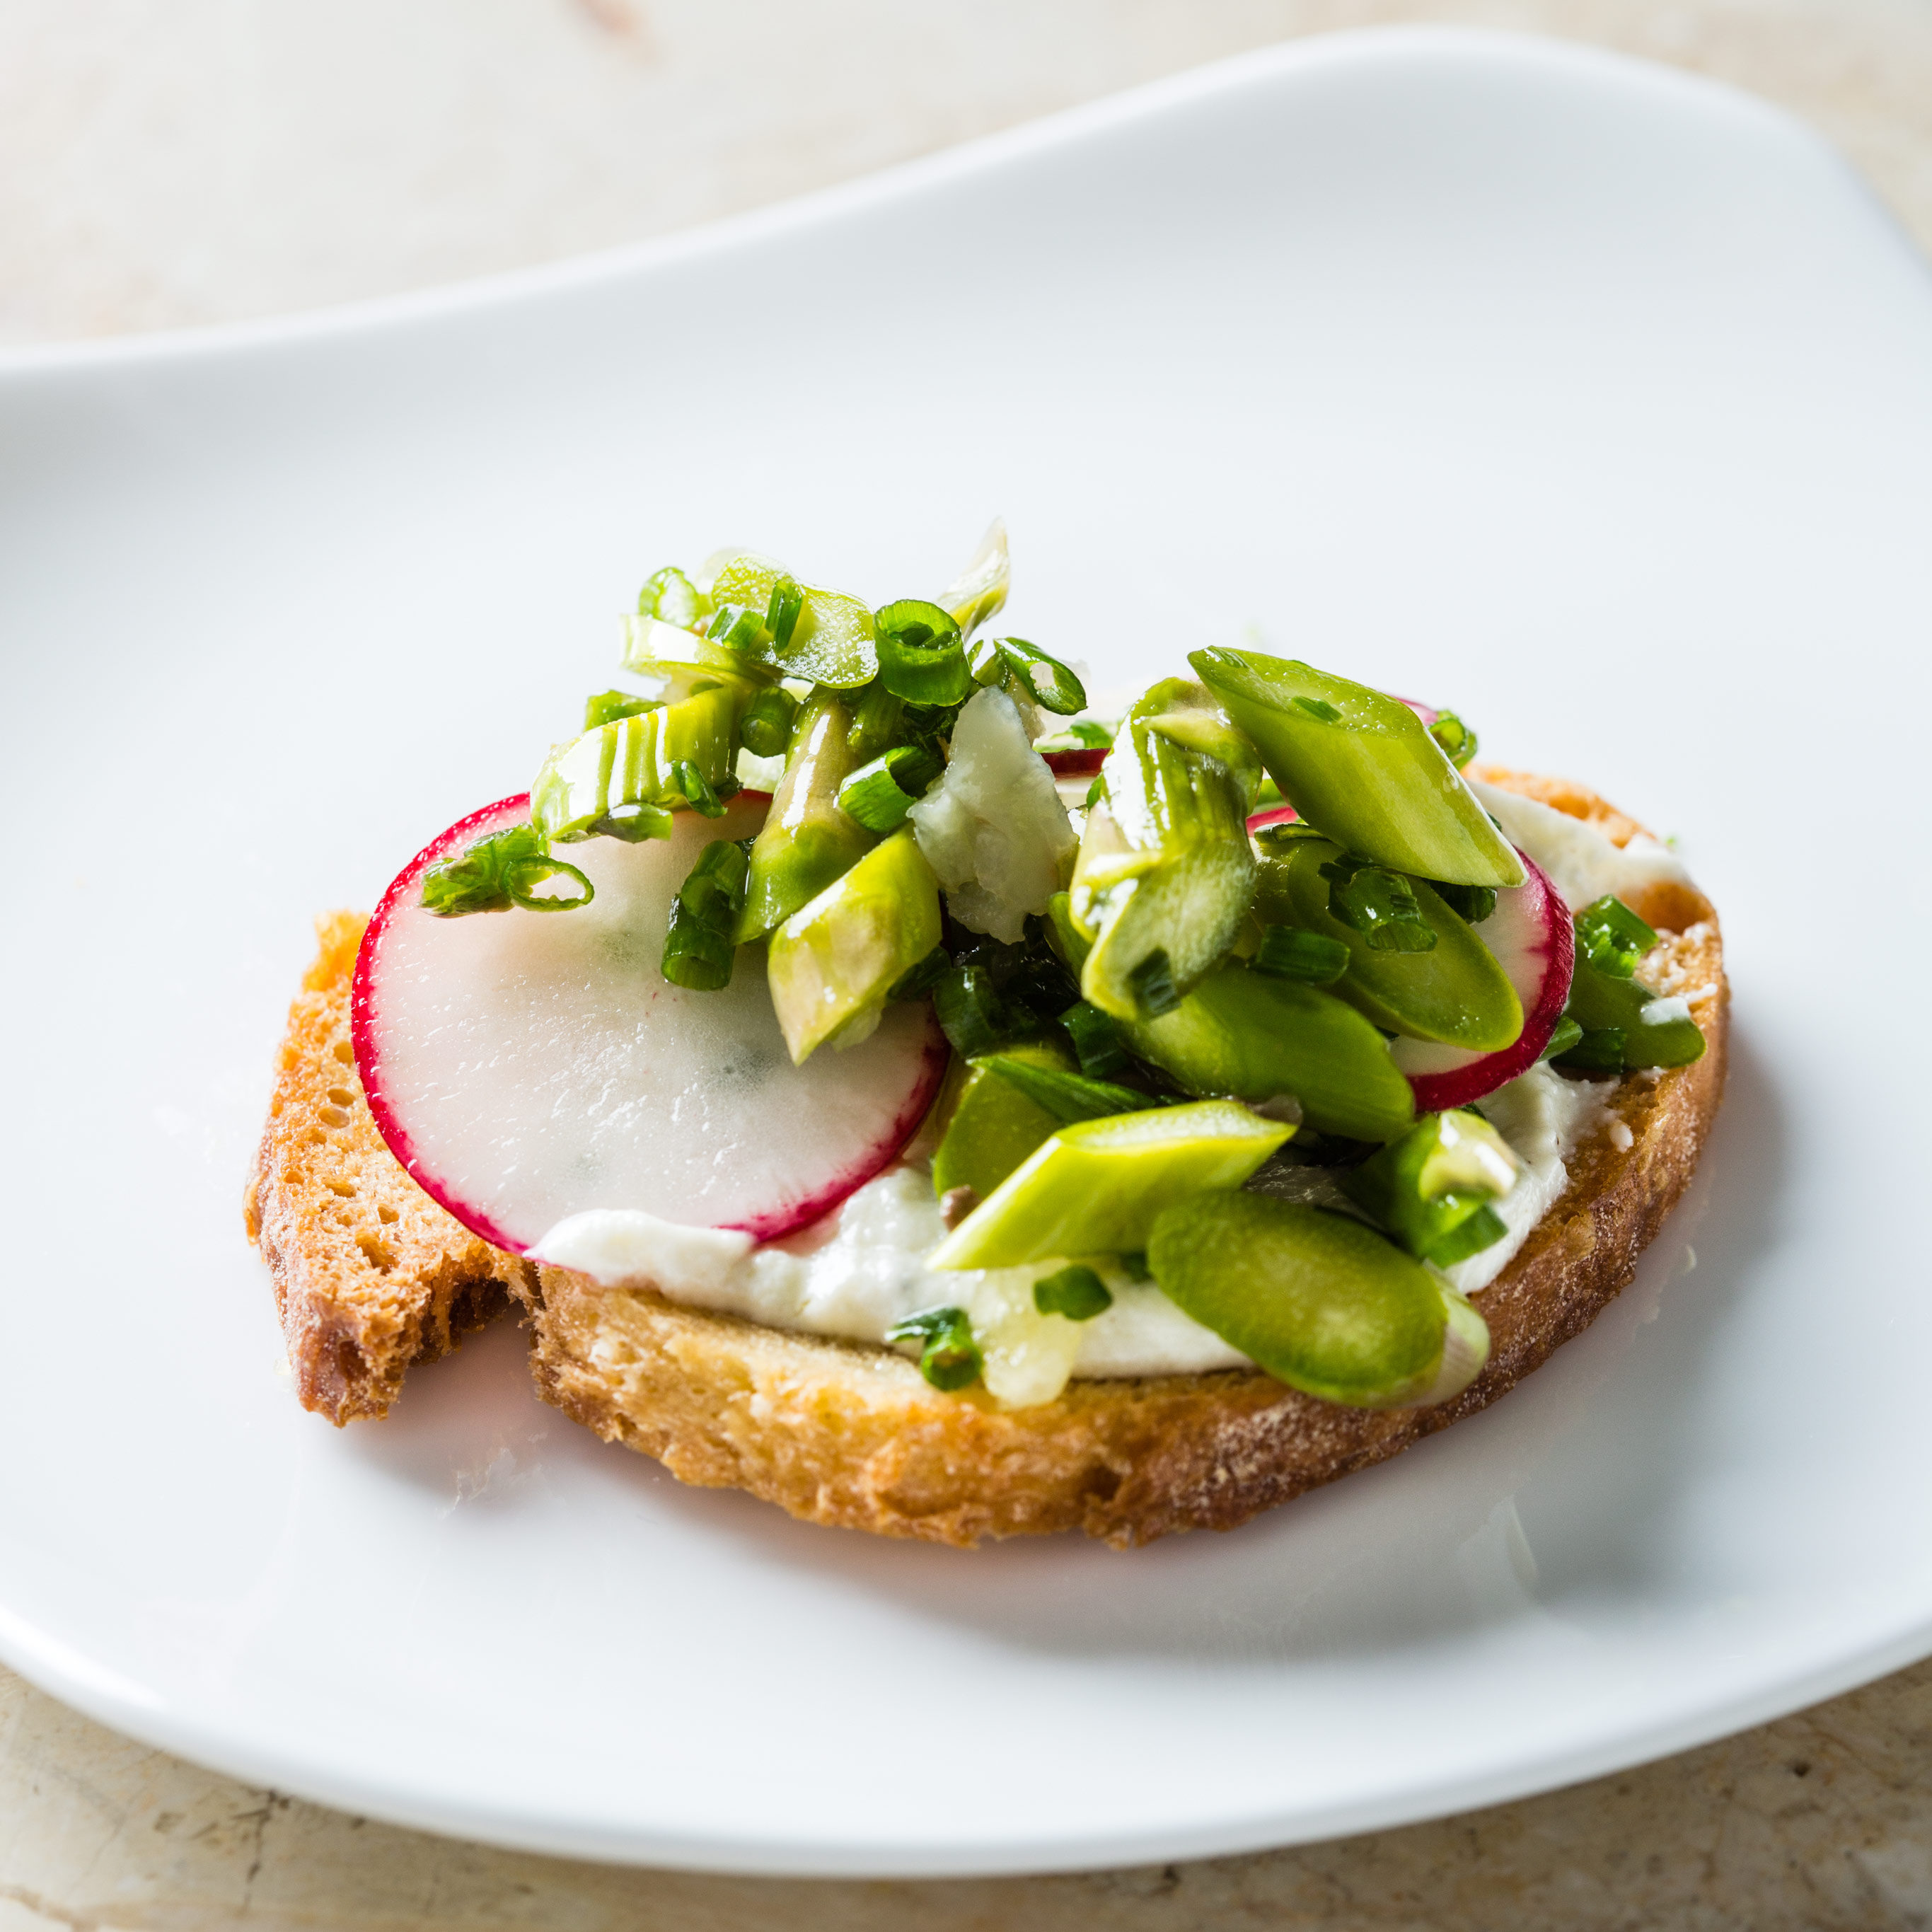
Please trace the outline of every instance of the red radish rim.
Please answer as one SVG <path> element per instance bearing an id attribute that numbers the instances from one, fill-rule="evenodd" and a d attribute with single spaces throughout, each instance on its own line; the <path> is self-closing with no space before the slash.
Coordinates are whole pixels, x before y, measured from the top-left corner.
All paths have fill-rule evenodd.
<path id="1" fill-rule="evenodd" d="M 376 944 L 400 902 L 415 892 L 426 868 L 491 830 L 528 818 L 529 794 L 513 795 L 470 813 L 434 838 L 397 875 L 376 904 L 359 946 L 351 988 L 350 1037 L 356 1065 L 375 1125 L 390 1151 L 420 1188 L 460 1224 L 494 1246 L 520 1256 L 526 1251 L 488 1218 L 452 1196 L 424 1170 L 407 1132 L 392 1109 L 384 1090 L 371 997 Z M 887 1150 L 878 1159 L 788 1210 L 728 1226 L 762 1242 L 800 1231 L 823 1217 L 898 1157 L 934 1102 L 946 1070 L 950 1047 L 931 1015 L 920 1077 L 880 1144 Z M 770 794 L 746 790 L 736 797 L 752 801 Z"/>
<path id="2" fill-rule="evenodd" d="M 1466 1065 L 1440 1072 L 1408 1075 L 1419 1113 L 1442 1112 L 1478 1100 L 1529 1070 L 1540 1058 L 1566 1006 L 1574 968 L 1575 932 L 1568 908 L 1542 869 L 1518 848 L 1527 874 L 1522 890 L 1534 890 L 1542 896 L 1537 912 L 1554 906 L 1555 916 L 1545 916 L 1545 929 L 1552 933 L 1552 957 L 1546 967 L 1533 1008 L 1526 1011 L 1522 1032 L 1511 1046 L 1491 1054 L 1472 1055 Z"/>
<path id="3" fill-rule="evenodd" d="M 1276 824 L 1298 822 L 1298 814 L 1293 806 L 1285 804 L 1267 808 L 1249 815 L 1246 823 L 1246 830 L 1251 838 L 1264 828 Z"/>
<path id="4" fill-rule="evenodd" d="M 746 1222 L 721 1225 L 729 1230 L 744 1232 L 763 1244 L 803 1232 L 836 1209 L 854 1193 L 897 1161 L 936 1102 L 950 1057 L 950 1046 L 928 1007 L 928 1034 L 921 1075 L 903 1112 L 896 1117 L 881 1146 L 887 1150 L 854 1177 L 844 1178 L 792 1210 Z"/>
<path id="5" fill-rule="evenodd" d="M 1108 753 L 1108 747 L 1084 747 L 1046 752 L 1040 754 L 1057 776 L 1070 777 L 1097 776 Z"/>

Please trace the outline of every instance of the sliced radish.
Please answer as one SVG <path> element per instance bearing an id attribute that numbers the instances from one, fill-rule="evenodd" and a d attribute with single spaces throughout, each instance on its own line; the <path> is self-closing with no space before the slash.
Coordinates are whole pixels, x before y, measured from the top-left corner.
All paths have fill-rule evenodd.
<path id="1" fill-rule="evenodd" d="M 1251 814 L 1246 820 L 1246 830 L 1250 838 L 1264 828 L 1273 825 L 1297 822 L 1299 814 L 1292 806 L 1283 805 L 1267 808 Z"/>
<path id="2" fill-rule="evenodd" d="M 1549 1041 L 1568 999 L 1574 959 L 1574 932 L 1569 910 L 1539 866 L 1518 848 L 1528 877 L 1522 886 L 1499 891 L 1496 911 L 1476 929 L 1507 972 L 1525 1011 L 1525 1025 L 1517 1040 L 1508 1048 L 1486 1054 L 1398 1036 L 1390 1048 L 1396 1065 L 1410 1080 L 1419 1112 L 1436 1112 L 1466 1105 L 1506 1084 L 1534 1065 Z"/>
<path id="3" fill-rule="evenodd" d="M 1084 747 L 1048 752 L 1040 754 L 1057 778 L 1091 777 L 1099 773 L 1108 754 L 1107 747 Z"/>
<path id="4" fill-rule="evenodd" d="M 484 1240 L 521 1253 L 567 1216 L 592 1208 L 636 1209 L 683 1226 L 738 1229 L 767 1240 L 816 1221 L 892 1160 L 937 1096 L 947 1046 L 925 1003 L 894 1005 L 868 1041 L 791 1065 L 756 955 L 744 956 L 729 988 L 692 992 L 665 982 L 658 966 L 670 904 L 705 843 L 755 832 L 770 802 L 765 794 L 740 793 L 719 820 L 680 812 L 670 838 L 632 844 L 601 838 L 571 845 L 568 855 L 596 887 L 590 907 L 548 914 L 518 910 L 440 920 L 418 905 L 423 872 L 483 835 L 526 820 L 528 797 L 508 798 L 460 820 L 416 856 L 386 892 L 366 933 L 355 975 L 352 1030 L 356 1060 L 377 1126 L 398 1160 L 431 1196 Z"/>

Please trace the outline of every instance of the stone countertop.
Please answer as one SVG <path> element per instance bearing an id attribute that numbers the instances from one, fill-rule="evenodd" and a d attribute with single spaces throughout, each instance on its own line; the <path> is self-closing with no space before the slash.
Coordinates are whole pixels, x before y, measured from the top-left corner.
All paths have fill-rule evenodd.
<path id="1" fill-rule="evenodd" d="M 830 182 L 1214 58 L 1297 34 L 1393 21 L 1478 23 L 1582 39 L 1711 73 L 1788 106 L 1838 143 L 1920 241 L 1932 247 L 1932 0 L 6 0 L 0 6 L 0 346 L 232 320 L 382 293 L 576 253 L 688 224 Z M 1932 1924 L 1932 1663 L 1787 1719 L 1661 1763 L 1520 1803 L 1342 1842 L 1197 1864 L 1048 1879 L 920 1882 L 742 1880 L 625 1870 L 530 1857 L 398 1830 L 243 1786 L 116 1737 L 0 1671 L 0 1932 L 106 1928 L 624 1932 L 860 1932 L 1024 1926 L 1031 1932 L 1171 1932 L 1211 1926 L 1750 1932 Z"/>

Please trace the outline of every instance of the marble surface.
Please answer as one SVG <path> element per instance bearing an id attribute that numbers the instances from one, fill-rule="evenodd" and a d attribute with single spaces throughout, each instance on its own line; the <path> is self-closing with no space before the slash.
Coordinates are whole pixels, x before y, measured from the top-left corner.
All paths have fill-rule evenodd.
<path id="1" fill-rule="evenodd" d="M 578 252 L 684 225 L 829 182 L 1213 58 L 1298 34 L 1394 20 L 1462 21 L 1563 34 L 1701 69 L 1783 102 L 1833 138 L 1922 242 L 1932 248 L 1932 0 L 0 0 L 0 345 L 216 322 L 374 295 Z M 853 1932 L 1022 1926 L 1048 1932 L 1168 1932 L 1198 1927 L 1732 1928 L 1921 1927 L 1932 1922 L 1932 1663 L 1777 1724 L 1658 1765 L 1516 1804 L 1340 1843 L 1234 1859 L 1061 1878 L 924 1883 L 738 1880 L 617 1870 L 515 1855 L 404 1832 L 244 1786 L 115 1736 L 0 1671 L 0 1932 L 54 1928 L 543 1928 Z"/>

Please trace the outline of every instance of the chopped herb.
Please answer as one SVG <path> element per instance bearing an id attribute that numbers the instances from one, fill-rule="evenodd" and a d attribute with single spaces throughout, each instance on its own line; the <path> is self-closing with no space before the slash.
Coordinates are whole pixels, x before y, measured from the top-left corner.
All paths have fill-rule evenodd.
<path id="1" fill-rule="evenodd" d="M 1471 925 L 1480 924 L 1493 915 L 1498 901 L 1497 888 L 1433 881 L 1432 888 L 1449 907 Z"/>
<path id="2" fill-rule="evenodd" d="M 952 705 L 962 702 L 973 689 L 961 627 L 944 608 L 921 599 L 903 599 L 884 605 L 872 614 L 876 633 L 880 680 L 887 692 L 905 701 L 922 704 Z"/>
<path id="3" fill-rule="evenodd" d="M 923 1344 L 919 1364 L 921 1374 L 934 1388 L 950 1393 L 970 1386 L 981 1378 L 983 1358 L 974 1340 L 969 1318 L 962 1309 L 950 1306 L 926 1310 L 905 1318 L 887 1331 L 887 1341 L 918 1341 Z"/>
<path id="4" fill-rule="evenodd" d="M 660 967 L 664 979 L 691 990 L 720 990 L 730 984 L 736 951 L 731 934 L 745 901 L 748 880 L 749 840 L 742 842 L 715 841 L 705 847 L 673 903 Z"/>
<path id="5" fill-rule="evenodd" d="M 883 834 L 896 828 L 940 774 L 938 759 L 920 747 L 901 745 L 849 773 L 836 794 L 838 807 L 866 830 Z"/>
<path id="6" fill-rule="evenodd" d="M 1253 970 L 1314 986 L 1328 985 L 1340 978 L 1350 963 L 1348 946 L 1324 934 L 1286 926 L 1274 925 L 1264 928 L 1260 946 L 1249 963 Z"/>
<path id="7" fill-rule="evenodd" d="M 799 701 L 779 685 L 760 691 L 750 702 L 742 717 L 740 739 L 746 748 L 760 758 L 781 757 L 788 751 Z"/>
<path id="8" fill-rule="evenodd" d="M 1355 854 L 1346 854 L 1336 861 L 1322 863 L 1319 875 L 1330 880 L 1329 911 L 1338 922 L 1364 934 L 1371 950 L 1414 953 L 1432 950 L 1438 943 L 1437 934 L 1424 919 L 1411 883 L 1406 876 Z"/>
<path id="9" fill-rule="evenodd" d="M 1033 1292 L 1035 1307 L 1042 1315 L 1057 1315 L 1076 1322 L 1093 1319 L 1112 1306 L 1113 1296 L 1094 1270 L 1076 1263 L 1035 1282 Z"/>
<path id="10" fill-rule="evenodd" d="M 1043 752 L 1077 750 L 1108 749 L 1114 742 L 1113 728 L 1095 720 L 1070 720 L 1051 735 L 1038 741 L 1035 748 Z"/>
<path id="11" fill-rule="evenodd" d="M 707 608 L 706 602 L 682 571 L 668 566 L 657 572 L 647 580 L 639 596 L 638 609 L 639 615 L 655 617 L 680 628 L 693 628 Z"/>
<path id="12" fill-rule="evenodd" d="M 1180 1004 L 1181 996 L 1174 982 L 1170 958 L 1165 949 L 1156 949 L 1145 956 L 1127 976 L 1128 985 L 1139 1011 L 1148 1017 L 1156 1018 L 1174 1010 Z"/>
<path id="13" fill-rule="evenodd" d="M 1104 773 L 1095 774 L 1084 799 L 1084 807 L 1089 811 L 1106 799 L 1108 794 L 1106 781 Z"/>
<path id="14" fill-rule="evenodd" d="M 770 634 L 764 622 L 764 613 L 728 604 L 720 608 L 710 619 L 704 634 L 734 652 L 746 655 L 753 654 L 770 643 Z"/>
<path id="15" fill-rule="evenodd" d="M 1580 961 L 1598 972 L 1618 979 L 1630 979 L 1641 959 L 1658 943 L 1658 934 L 1618 897 L 1606 894 L 1574 915 Z"/>
<path id="16" fill-rule="evenodd" d="M 853 721 L 847 734 L 847 748 L 854 759 L 862 764 L 902 742 L 906 736 L 906 701 L 889 689 L 881 678 L 876 677 L 858 693 L 853 706 Z"/>
<path id="17" fill-rule="evenodd" d="M 1429 733 L 1451 761 L 1460 770 L 1476 756 L 1478 744 L 1477 734 L 1451 710 L 1439 711 L 1433 724 L 1428 727 Z"/>
<path id="18" fill-rule="evenodd" d="M 425 910 L 441 918 L 520 908 L 536 911 L 572 910 L 590 903 L 595 894 L 590 882 L 580 869 L 550 856 L 547 838 L 535 826 L 527 824 L 506 828 L 476 840 L 459 856 L 430 866 L 424 874 L 420 903 Z M 542 893 L 538 888 L 556 879 L 568 879 L 581 889 L 577 895 Z"/>
<path id="19" fill-rule="evenodd" d="M 1067 1031 L 1082 1072 L 1092 1078 L 1102 1078 L 1128 1064 L 1129 1057 L 1115 1020 L 1111 1016 L 1082 1000 L 1060 1015 L 1060 1023 Z"/>

